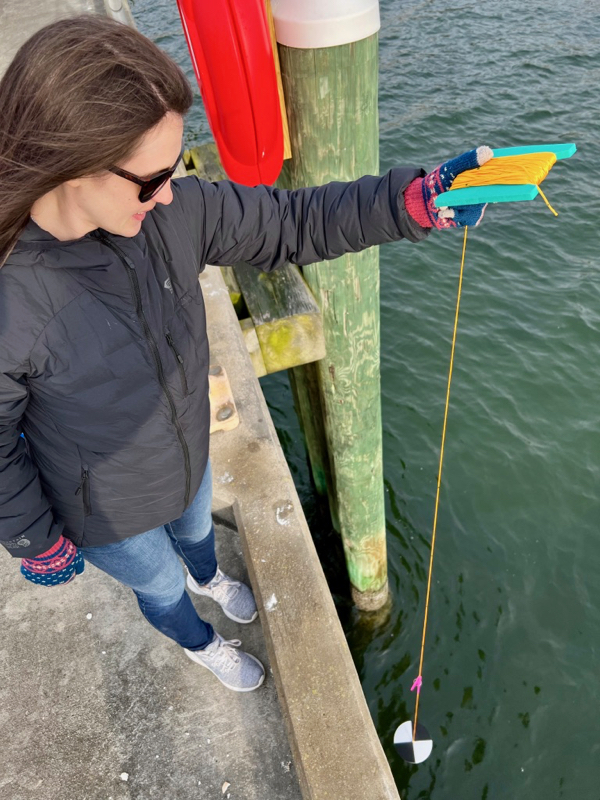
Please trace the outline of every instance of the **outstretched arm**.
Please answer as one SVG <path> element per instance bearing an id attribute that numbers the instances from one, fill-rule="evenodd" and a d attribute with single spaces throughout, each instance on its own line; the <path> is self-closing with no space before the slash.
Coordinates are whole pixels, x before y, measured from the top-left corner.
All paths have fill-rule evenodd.
<path id="1" fill-rule="evenodd" d="M 268 272 L 288 262 L 303 265 L 336 258 L 346 253 L 359 251 L 371 246 L 405 238 L 415 242 L 425 239 L 428 232 L 406 212 L 403 191 L 417 178 L 424 176 L 424 171 L 412 168 L 396 168 L 381 176 L 365 176 L 349 183 L 335 182 L 316 187 L 286 191 L 266 186 L 248 187 L 226 181 L 211 183 L 192 177 L 174 181 L 174 203 L 186 217 L 190 231 L 195 238 L 202 263 L 225 265 L 243 261 Z"/>

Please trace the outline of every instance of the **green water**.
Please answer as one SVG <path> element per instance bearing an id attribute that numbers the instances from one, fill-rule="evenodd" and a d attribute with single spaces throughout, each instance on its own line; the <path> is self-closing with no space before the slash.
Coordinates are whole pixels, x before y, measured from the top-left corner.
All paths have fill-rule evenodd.
<path id="1" fill-rule="evenodd" d="M 409 690 L 417 671 L 442 417 L 462 234 L 437 231 L 422 245 L 403 243 L 382 248 L 382 382 L 384 453 L 390 582 L 394 602 L 390 617 L 378 625 L 354 612 L 346 597 L 338 545 L 313 494 L 285 374 L 270 377 L 262 383 L 321 553 L 374 720 L 404 800 L 490 800 L 498 798 L 600 800 L 600 687 L 600 262 L 597 253 L 600 69 L 600 4 L 586 0 L 516 2 L 382 1 L 381 45 L 381 169 L 400 163 L 430 166 L 479 143 L 498 147 L 543 142 L 576 141 L 579 154 L 557 165 L 545 184 L 546 195 L 560 214 L 556 220 L 541 201 L 492 207 L 469 242 L 449 421 L 420 715 L 436 742 L 431 759 L 416 768 L 402 764 L 391 742 L 396 725 L 412 716 L 415 701 Z M 182 63 L 187 63 L 174 0 L 137 0 L 133 11 L 139 26 Z M 188 121 L 188 142 L 205 141 L 210 135 L 199 105 Z"/>

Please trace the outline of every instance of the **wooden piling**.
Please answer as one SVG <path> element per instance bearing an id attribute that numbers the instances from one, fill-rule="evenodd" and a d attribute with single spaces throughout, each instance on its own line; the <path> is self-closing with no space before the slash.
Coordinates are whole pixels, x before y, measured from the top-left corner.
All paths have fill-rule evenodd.
<path id="1" fill-rule="evenodd" d="M 312 363 L 290 369 L 288 374 L 296 412 L 300 422 L 308 455 L 314 484 L 317 494 L 330 498 L 330 511 L 334 528 L 339 532 L 339 520 L 335 503 L 335 494 L 332 478 L 332 473 L 323 418 L 321 394 L 319 384 L 318 363 Z"/>
<path id="2" fill-rule="evenodd" d="M 331 506 L 337 513 L 354 600 L 359 609 L 371 610 L 381 607 L 387 599 L 387 569 L 383 483 L 380 380 L 379 297 L 379 255 L 377 247 L 360 253 L 345 256 L 335 261 L 304 267 L 304 275 L 322 309 L 327 356 L 317 366 L 325 434 L 331 467 Z M 378 174 L 378 35 L 374 34 L 365 39 L 337 46 L 303 49 L 279 44 L 279 55 L 290 130 L 293 158 L 285 162 L 281 182 L 291 188 L 315 185 L 334 180 L 353 180 L 364 174 Z M 314 407 L 301 409 L 302 418 L 315 413 Z M 302 392 L 297 392 L 297 402 L 302 403 Z"/>

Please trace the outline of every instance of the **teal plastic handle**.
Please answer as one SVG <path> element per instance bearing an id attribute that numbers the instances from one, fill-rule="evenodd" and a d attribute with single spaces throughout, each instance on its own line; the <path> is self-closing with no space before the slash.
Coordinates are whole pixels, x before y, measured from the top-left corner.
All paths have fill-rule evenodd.
<path id="1" fill-rule="evenodd" d="M 570 157 L 575 153 L 577 149 L 575 143 L 566 143 L 562 144 L 556 144 L 536 145 L 516 147 L 496 149 L 493 150 L 495 157 L 512 156 L 542 152 L 553 152 L 556 156 L 557 160 Z"/>
<path id="2" fill-rule="evenodd" d="M 538 194 L 538 188 L 536 184 L 522 184 L 518 185 L 499 185 L 461 188 L 454 190 L 450 190 L 439 195 L 435 201 L 435 207 L 445 207 L 466 206 L 476 204 L 533 200 Z"/>
<path id="3" fill-rule="evenodd" d="M 461 188 L 448 191 L 438 195 L 434 203 L 436 208 L 474 205 L 476 204 L 533 200 L 539 194 L 537 184 L 518 184 L 516 185 L 498 185 Z M 570 157 L 578 150 L 573 142 L 563 144 L 547 144 L 497 149 L 493 151 L 495 157 L 520 155 L 539 152 L 552 152 L 556 154 L 557 160 Z"/>

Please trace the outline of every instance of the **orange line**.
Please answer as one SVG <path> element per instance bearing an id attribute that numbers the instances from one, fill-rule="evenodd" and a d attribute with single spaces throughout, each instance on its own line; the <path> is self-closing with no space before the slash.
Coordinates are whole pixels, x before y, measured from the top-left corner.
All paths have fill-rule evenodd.
<path id="1" fill-rule="evenodd" d="M 452 377 L 460 304 L 466 248 L 468 227 L 465 227 L 457 299 L 448 378 L 439 463 L 431 548 L 423 628 L 418 675 L 422 676 L 425 644 L 432 576 L 432 572 L 436 538 L 438 512 L 443 461 Z M 413 743 L 415 740 L 418 717 L 420 686 L 417 690 L 413 730 Z"/>

